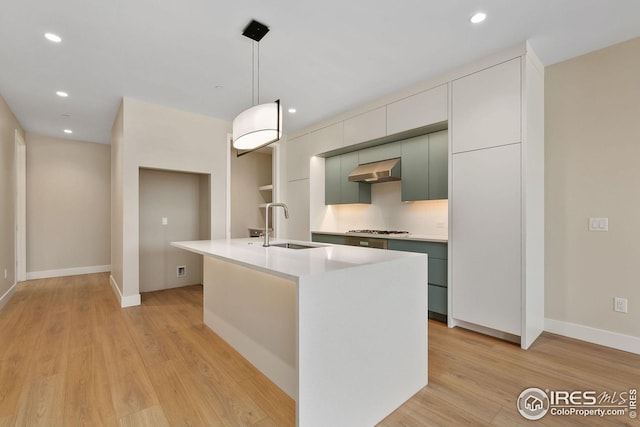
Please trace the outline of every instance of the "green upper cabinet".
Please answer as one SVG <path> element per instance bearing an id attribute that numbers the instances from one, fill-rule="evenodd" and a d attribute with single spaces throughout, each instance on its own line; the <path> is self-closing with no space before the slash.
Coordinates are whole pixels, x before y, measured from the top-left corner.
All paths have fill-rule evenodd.
<path id="1" fill-rule="evenodd" d="M 402 164 L 401 201 L 447 199 L 448 195 L 448 135 L 446 130 L 412 138 L 402 141 L 402 153 L 401 160 Z"/>
<path id="2" fill-rule="evenodd" d="M 386 160 L 401 157 L 401 144 L 395 143 L 387 143 L 389 144 L 380 145 L 358 151 L 359 164 L 363 164 Z"/>
<path id="3" fill-rule="evenodd" d="M 340 204 L 341 202 L 341 187 L 340 183 L 341 179 L 341 175 L 340 171 L 341 167 L 341 156 L 335 156 L 331 157 L 325 158 L 325 205 Z"/>
<path id="4" fill-rule="evenodd" d="M 348 177 L 349 173 L 359 166 L 357 151 L 336 156 L 325 158 L 325 204 L 329 205 L 334 204 L 371 203 L 371 188 L 370 184 L 354 182 L 349 182 Z"/>
<path id="5" fill-rule="evenodd" d="M 412 138 L 402 141 L 401 148 L 402 148 L 401 163 L 402 172 L 401 187 L 401 201 L 426 200 L 429 198 L 429 178 L 428 174 L 429 158 L 429 135 L 422 135 L 417 137 Z"/>
<path id="6" fill-rule="evenodd" d="M 441 131 L 429 135 L 428 179 L 429 195 L 429 200 L 448 199 L 448 131 Z"/>

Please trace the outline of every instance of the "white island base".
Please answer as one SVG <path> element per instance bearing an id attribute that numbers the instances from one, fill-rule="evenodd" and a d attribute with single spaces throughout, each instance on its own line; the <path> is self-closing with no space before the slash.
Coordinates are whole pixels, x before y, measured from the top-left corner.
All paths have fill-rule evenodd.
<path id="1" fill-rule="evenodd" d="M 359 248 L 326 246 L 300 250 L 275 247 L 263 248 L 246 239 L 220 241 L 180 242 L 173 245 L 204 255 L 204 322 L 296 401 L 297 426 L 370 427 L 378 423 L 427 384 L 427 259 L 425 255 Z"/>

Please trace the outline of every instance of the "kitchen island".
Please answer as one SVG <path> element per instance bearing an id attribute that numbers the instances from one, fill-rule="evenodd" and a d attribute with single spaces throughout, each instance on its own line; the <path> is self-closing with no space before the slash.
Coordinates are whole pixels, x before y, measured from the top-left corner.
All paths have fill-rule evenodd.
<path id="1" fill-rule="evenodd" d="M 296 401 L 297 425 L 301 427 L 326 426 L 374 426 L 427 384 L 427 256 L 422 254 L 293 241 L 300 249 L 274 246 L 285 242 L 276 240 L 270 247 L 263 247 L 260 239 L 231 239 L 227 240 L 173 242 L 173 246 L 204 255 L 204 322 Z"/>

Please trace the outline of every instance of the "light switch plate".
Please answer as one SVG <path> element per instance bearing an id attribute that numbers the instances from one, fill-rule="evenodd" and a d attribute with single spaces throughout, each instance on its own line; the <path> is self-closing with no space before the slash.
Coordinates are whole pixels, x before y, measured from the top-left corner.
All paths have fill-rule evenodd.
<path id="1" fill-rule="evenodd" d="M 591 218 L 590 216 L 589 221 L 589 231 L 594 231 L 607 232 L 608 230 L 608 218 Z"/>
<path id="2" fill-rule="evenodd" d="M 168 218 L 166 217 L 162 217 L 162 225 L 167 225 L 168 223 Z"/>

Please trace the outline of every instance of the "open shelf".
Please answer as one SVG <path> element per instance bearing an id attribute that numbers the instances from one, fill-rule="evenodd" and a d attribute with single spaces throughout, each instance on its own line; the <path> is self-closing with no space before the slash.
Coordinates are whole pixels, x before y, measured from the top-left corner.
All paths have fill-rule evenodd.
<path id="1" fill-rule="evenodd" d="M 271 183 L 270 185 L 266 185 L 258 187 L 259 190 L 262 191 L 271 191 L 273 190 L 273 186 Z"/>

